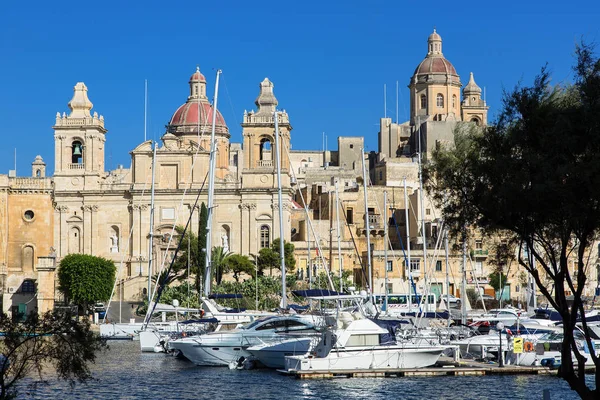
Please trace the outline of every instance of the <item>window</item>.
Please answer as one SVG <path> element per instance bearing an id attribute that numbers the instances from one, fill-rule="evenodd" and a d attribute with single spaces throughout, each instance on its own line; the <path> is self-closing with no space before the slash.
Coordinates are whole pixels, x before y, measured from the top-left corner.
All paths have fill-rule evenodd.
<path id="1" fill-rule="evenodd" d="M 380 181 L 383 180 L 383 175 L 382 171 L 379 171 L 379 179 Z"/>
<path id="2" fill-rule="evenodd" d="M 389 260 L 388 259 L 387 264 L 386 271 L 388 272 L 392 272 L 393 270 L 393 261 Z"/>
<path id="3" fill-rule="evenodd" d="M 82 143 L 79 141 L 76 141 L 72 142 L 72 161 L 70 161 L 74 164 L 81 164 L 83 163 L 83 159 L 82 155 L 83 147 Z"/>
<path id="4" fill-rule="evenodd" d="M 420 269 L 420 259 L 411 259 L 410 262 L 410 267 L 411 271 L 419 271 Z"/>
<path id="5" fill-rule="evenodd" d="M 436 266 L 435 271 L 437 272 L 441 272 L 442 270 L 442 262 L 441 260 L 437 260 L 436 262 Z"/>
<path id="6" fill-rule="evenodd" d="M 429 215 L 427 216 L 431 215 L 431 209 L 427 208 L 426 211 L 426 215 Z"/>
<path id="7" fill-rule="evenodd" d="M 443 108 L 444 106 L 444 98 L 442 94 L 438 93 L 437 96 L 436 100 L 436 104 L 438 108 Z"/>
<path id="8" fill-rule="evenodd" d="M 346 212 L 347 216 L 346 215 L 347 223 L 349 224 L 353 224 L 353 210 L 352 208 L 348 208 Z"/>
<path id="9" fill-rule="evenodd" d="M 482 245 L 482 240 L 476 240 L 475 243 L 475 247 L 477 250 L 481 250 L 483 248 Z"/>
<path id="10" fill-rule="evenodd" d="M 456 95 L 453 95 L 452 98 L 452 108 L 456 108 L 456 102 L 457 98 Z"/>
<path id="11" fill-rule="evenodd" d="M 352 145 L 351 143 L 349 146 L 350 149 L 353 149 L 354 147 L 353 143 Z"/>
<path id="12" fill-rule="evenodd" d="M 31 210 L 26 210 L 24 214 L 24 219 L 27 221 L 31 221 L 33 220 L 35 215 L 33 211 Z"/>
<path id="13" fill-rule="evenodd" d="M 41 170 L 39 169 L 37 169 L 35 174 L 37 178 L 41 177 Z"/>
<path id="14" fill-rule="evenodd" d="M 421 109 L 425 109 L 427 106 L 427 98 L 425 94 L 422 94 L 420 97 L 420 105 Z"/>
<path id="15" fill-rule="evenodd" d="M 270 245 L 270 230 L 269 226 L 263 224 L 260 228 L 260 248 L 268 248 Z"/>
<path id="16" fill-rule="evenodd" d="M 25 280 L 24 280 L 21 286 L 21 292 L 24 293 L 35 293 L 35 283 L 33 280 L 29 279 Z"/>

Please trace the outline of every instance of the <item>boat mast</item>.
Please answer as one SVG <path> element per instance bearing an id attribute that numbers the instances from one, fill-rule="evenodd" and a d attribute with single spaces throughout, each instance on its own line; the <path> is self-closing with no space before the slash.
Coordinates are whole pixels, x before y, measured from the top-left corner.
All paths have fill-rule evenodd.
<path id="1" fill-rule="evenodd" d="M 338 252 L 339 273 L 339 277 L 340 281 L 339 284 L 340 290 L 339 288 L 341 294 L 343 290 L 343 262 L 341 250 L 341 235 L 340 224 L 339 213 L 340 209 L 339 198 L 338 181 L 336 178 L 335 183 L 336 207 L 337 232 Z"/>
<path id="2" fill-rule="evenodd" d="M 280 260 L 282 280 L 282 297 L 281 308 L 285 309 L 287 308 L 286 287 L 286 276 L 285 255 L 284 232 L 283 209 L 282 191 L 281 172 L 281 160 L 280 135 L 278 123 L 278 113 L 276 108 L 274 112 L 275 132 L 276 167 L 277 173 L 278 197 L 279 227 L 280 233 Z"/>
<path id="3" fill-rule="evenodd" d="M 466 314 L 467 310 L 466 303 L 467 299 L 466 290 L 466 261 L 467 257 L 466 253 L 467 249 L 466 236 L 466 232 L 463 239 L 463 259 L 461 277 L 462 275 L 461 284 L 461 323 L 466 326 Z"/>
<path id="4" fill-rule="evenodd" d="M 406 178 L 405 176 L 403 179 L 404 192 L 405 212 L 406 234 L 407 239 L 406 240 L 406 250 L 407 262 L 409 285 L 412 286 L 413 284 L 412 270 L 411 261 L 410 234 L 409 211 L 409 203 L 408 199 Z M 410 294 L 410 288 L 409 291 Z"/>
<path id="5" fill-rule="evenodd" d="M 419 179 L 420 204 L 421 224 L 421 233 L 423 245 L 423 273 L 425 288 L 424 292 L 427 293 L 428 292 L 427 283 L 427 251 L 426 236 L 425 225 L 426 227 L 425 219 L 425 215 L 423 183 L 422 162 L 421 135 L 420 119 L 418 119 L 418 149 L 419 158 L 418 156 Z"/>
<path id="6" fill-rule="evenodd" d="M 217 114 L 219 78 L 222 71 L 220 69 L 216 71 L 216 77 L 213 108 L 212 113 L 212 125 L 210 141 L 209 174 L 208 199 L 208 214 L 206 230 L 205 267 L 205 277 L 204 294 L 207 298 L 210 293 L 212 278 L 211 272 L 212 262 L 212 228 L 214 201 L 214 182 L 216 166 L 216 153 L 217 149 L 215 137 L 215 133 Z"/>
<path id="7" fill-rule="evenodd" d="M 152 164 L 151 192 L 150 218 L 149 239 L 148 262 L 148 280 L 147 287 L 148 303 L 149 305 L 152 299 L 151 282 L 152 274 L 153 252 L 153 245 L 154 223 L 154 212 L 155 208 L 154 204 L 155 198 L 155 185 L 156 157 L 157 143 L 154 143 L 153 149 Z"/>
<path id="8" fill-rule="evenodd" d="M 449 279 L 449 253 L 448 236 L 448 232 L 447 227 L 444 231 L 445 252 L 446 282 L 446 306 L 448 313 L 447 326 L 450 327 L 451 320 L 450 317 L 450 305 L 449 307 L 450 302 Z"/>
<path id="9" fill-rule="evenodd" d="M 384 294 L 385 292 L 384 304 L 386 312 L 388 312 L 388 234 L 387 201 L 387 191 L 384 191 L 384 234 L 384 263 L 385 273 Z"/>
<path id="10" fill-rule="evenodd" d="M 372 286 L 372 274 L 371 253 L 370 234 L 370 230 L 368 208 L 367 183 L 366 164 L 364 154 L 364 149 L 361 149 L 362 159 L 364 199 L 364 217 L 366 233 L 367 251 L 368 278 L 368 293 L 370 298 L 373 299 Z"/>

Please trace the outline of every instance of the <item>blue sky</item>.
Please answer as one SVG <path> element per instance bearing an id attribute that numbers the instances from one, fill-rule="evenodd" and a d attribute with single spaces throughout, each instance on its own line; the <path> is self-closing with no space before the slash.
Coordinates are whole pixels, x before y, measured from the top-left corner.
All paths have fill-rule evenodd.
<path id="1" fill-rule="evenodd" d="M 159 139 L 174 110 L 187 99 L 189 78 L 198 63 L 208 82 L 208 94 L 214 90 L 214 68 L 223 69 L 219 106 L 235 142 L 240 142 L 242 111 L 253 109 L 259 83 L 267 76 L 273 81 L 280 106 L 288 111 L 293 126 L 292 143 L 293 149 L 321 149 L 323 132 L 327 133 L 329 148 L 335 148 L 337 136 L 365 136 L 367 150 L 377 150 L 378 121 L 383 115 L 383 84 L 388 84 L 388 115 L 395 118 L 396 80 L 400 86 L 399 119 L 405 121 L 409 112 L 407 84 L 415 68 L 426 54 L 426 39 L 435 26 L 443 39 L 444 56 L 453 63 L 465 85 L 471 70 L 486 93 L 492 119 L 499 107 L 503 88 L 512 88 L 519 80 L 529 84 L 542 65 L 549 63 L 555 83 L 571 80 L 574 44 L 582 39 L 600 44 L 600 4 L 596 1 L 505 1 L 501 2 L 329 1 L 156 1 L 51 2 L 38 0 L 26 2 L 4 2 L 0 7 L 0 131 L 4 139 L 0 152 L 0 174 L 12 169 L 16 147 L 18 175 L 30 175 L 30 164 L 38 153 L 47 161 L 49 174 L 54 170 L 53 124 L 56 112 L 66 111 L 76 81 L 85 81 L 95 110 L 104 116 L 107 129 L 106 167 L 111 170 L 119 164 L 130 165 L 129 152 L 144 138 L 144 80 L 148 79 L 149 93 L 148 137 Z"/>

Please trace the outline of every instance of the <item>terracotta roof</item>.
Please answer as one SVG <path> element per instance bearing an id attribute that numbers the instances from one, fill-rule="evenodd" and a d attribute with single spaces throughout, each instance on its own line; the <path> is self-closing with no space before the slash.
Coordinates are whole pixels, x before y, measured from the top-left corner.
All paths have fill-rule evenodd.
<path id="1" fill-rule="evenodd" d="M 201 126 L 208 125 L 212 125 L 213 110 L 210 104 L 206 102 L 190 101 L 180 106 L 171 118 L 169 125 L 176 126 L 188 125 L 197 126 L 199 122 Z M 217 109 L 216 125 L 226 126 L 224 119 L 220 112 Z M 199 113 L 200 115 L 200 121 L 199 118 Z"/>
<path id="2" fill-rule="evenodd" d="M 442 57 L 426 57 L 419 65 L 415 70 L 415 74 L 438 74 L 440 73 L 445 74 L 458 75 L 453 65 L 449 61 Z"/>

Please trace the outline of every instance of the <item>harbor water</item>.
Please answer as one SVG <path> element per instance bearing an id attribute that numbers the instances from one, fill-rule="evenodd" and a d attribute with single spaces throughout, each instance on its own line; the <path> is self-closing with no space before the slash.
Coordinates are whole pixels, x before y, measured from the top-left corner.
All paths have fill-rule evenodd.
<path id="1" fill-rule="evenodd" d="M 327 380 L 300 380 L 268 370 L 233 370 L 215 367 L 197 367 L 189 362 L 164 354 L 140 353 L 138 341 L 110 341 L 110 349 L 100 354 L 96 363 L 92 367 L 94 380 L 83 384 L 77 384 L 72 388 L 65 382 L 56 380 L 51 374 L 46 376 L 48 383 L 31 388 L 28 383 L 21 386 L 18 398 L 29 399 L 241 399 L 422 399 L 542 399 L 543 389 L 550 389 L 552 399 L 568 400 L 578 398 L 565 382 L 556 377 L 540 375 L 457 377 L 346 378 Z M 591 374 L 587 382 L 592 383 Z"/>

